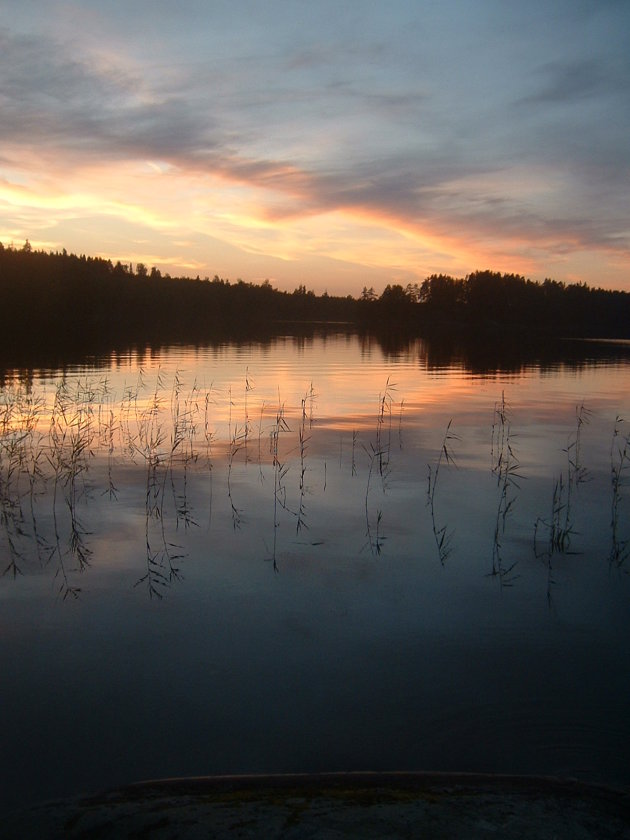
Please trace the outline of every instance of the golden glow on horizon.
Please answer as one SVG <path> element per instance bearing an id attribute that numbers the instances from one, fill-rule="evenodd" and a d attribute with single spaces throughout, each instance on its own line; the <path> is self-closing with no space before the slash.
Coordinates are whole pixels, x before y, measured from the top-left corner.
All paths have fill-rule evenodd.
<path id="1" fill-rule="evenodd" d="M 29 239 L 33 247 L 56 248 L 154 265 L 170 273 L 218 274 L 245 279 L 276 278 L 276 267 L 264 263 L 270 258 L 293 265 L 294 281 L 281 281 L 279 286 L 293 288 L 301 282 L 303 260 L 326 257 L 353 268 L 358 279 L 362 267 L 382 273 L 383 282 L 419 282 L 430 273 L 441 272 L 461 276 L 480 268 L 520 273 L 540 280 L 561 268 L 565 277 L 579 282 L 598 272 L 599 283 L 622 287 L 628 272 L 628 256 L 612 250 L 605 269 L 601 268 L 605 247 L 587 249 L 576 236 L 548 227 L 534 236 L 510 228 L 498 235 L 480 219 L 474 232 L 456 220 L 457 205 L 479 194 L 497 198 L 516 189 L 526 197 L 553 196 L 554 184 L 544 172 L 518 167 L 497 175 L 454 180 L 444 189 L 444 216 L 427 221 L 402 218 L 390 211 L 367 206 L 318 207 L 314 177 L 291 166 L 270 167 L 260 173 L 243 161 L 230 161 L 214 172 L 200 172 L 197 164 L 188 168 L 162 160 L 110 161 L 75 167 L 62 159 L 49 163 L 45 177 L 33 155 L 9 148 L 3 173 L 0 169 L 0 207 L 13 223 L 1 233 L 6 244 Z M 348 276 L 337 276 L 321 277 L 322 291 L 359 294 L 360 278 L 347 289 Z M 81 233 L 89 217 L 103 219 L 84 245 Z M 239 252 L 261 262 L 251 278 L 251 264 L 239 265 Z M 229 270 L 214 268 L 229 261 Z"/>

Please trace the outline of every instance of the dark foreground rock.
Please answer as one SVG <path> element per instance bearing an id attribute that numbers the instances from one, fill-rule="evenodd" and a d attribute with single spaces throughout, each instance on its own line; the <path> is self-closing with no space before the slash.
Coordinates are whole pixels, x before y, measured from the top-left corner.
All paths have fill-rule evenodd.
<path id="1" fill-rule="evenodd" d="M 344 774 L 216 777 L 145 782 L 91 796 L 42 804 L 9 816 L 4 822 L 3 838 L 84 838 L 261 838 L 418 838 L 470 840 L 481 838 L 537 838 L 541 840 L 607 840 L 611 838 L 630 838 L 630 797 L 629 792 L 558 779 L 477 775 L 352 773 Z"/>

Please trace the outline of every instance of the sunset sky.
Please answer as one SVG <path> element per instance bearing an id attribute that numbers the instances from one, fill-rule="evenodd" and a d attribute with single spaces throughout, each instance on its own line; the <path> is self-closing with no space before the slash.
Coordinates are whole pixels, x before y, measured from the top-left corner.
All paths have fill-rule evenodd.
<path id="1" fill-rule="evenodd" d="M 626 0 L 392 0 L 388 2 L 309 0 L 132 0 L 126 3 L 104 0 L 0 0 L 0 242 L 53 250 L 62 249 L 157 267 L 174 275 L 224 276 L 292 289 L 301 283 L 318 292 L 358 295 L 365 284 L 380 292 L 387 283 L 417 282 L 435 271 L 461 276 L 482 268 L 630 290 L 630 2 Z"/>

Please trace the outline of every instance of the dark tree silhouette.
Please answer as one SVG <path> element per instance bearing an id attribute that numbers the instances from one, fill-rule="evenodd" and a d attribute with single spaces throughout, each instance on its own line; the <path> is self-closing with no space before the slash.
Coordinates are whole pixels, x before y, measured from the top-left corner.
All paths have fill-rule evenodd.
<path id="1" fill-rule="evenodd" d="M 410 335 L 461 335 L 499 333 L 504 337 L 545 336 L 630 337 L 630 294 L 590 287 L 583 284 L 566 285 L 550 278 L 539 284 L 516 274 L 503 274 L 487 270 L 474 272 L 462 279 L 440 274 L 428 277 L 420 284 L 388 284 L 380 296 L 365 286 L 358 299 L 324 294 L 318 296 L 301 284 L 292 293 L 276 290 L 267 279 L 261 286 L 239 280 L 172 277 L 138 262 L 135 272 L 129 264 L 62 252 L 49 253 L 33 250 L 28 240 L 21 249 L 0 245 L 0 349 L 3 354 L 21 346 L 48 348 L 82 347 L 94 352 L 135 344 L 194 342 L 225 336 L 236 338 L 288 329 L 287 324 L 342 323 L 381 334 Z"/>

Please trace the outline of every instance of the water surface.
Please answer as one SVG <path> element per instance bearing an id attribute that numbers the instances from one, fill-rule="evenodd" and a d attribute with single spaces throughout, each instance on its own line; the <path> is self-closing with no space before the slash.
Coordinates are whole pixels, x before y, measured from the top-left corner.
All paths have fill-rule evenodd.
<path id="1" fill-rule="evenodd" d="M 630 537 L 627 438 L 630 413 L 630 370 L 624 348 L 567 350 L 548 359 L 476 361 L 417 340 L 393 351 L 370 339 L 343 335 L 130 354 L 56 371 L 6 372 L 0 406 L 2 525 L 1 629 L 3 802 L 15 804 L 153 777 L 236 772 L 355 770 L 440 770 L 552 774 L 617 784 L 628 784 L 630 653 L 626 642 L 630 629 L 627 541 Z"/>

